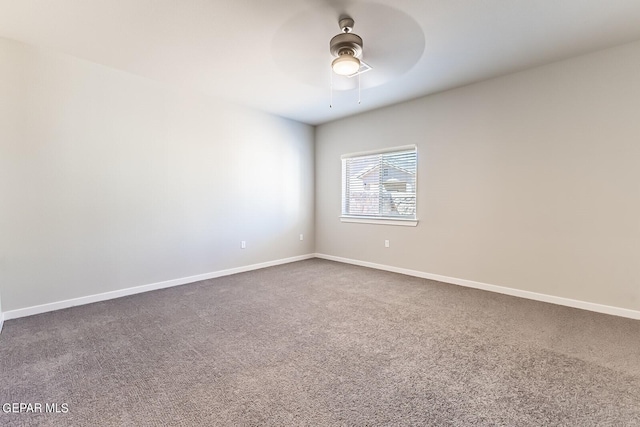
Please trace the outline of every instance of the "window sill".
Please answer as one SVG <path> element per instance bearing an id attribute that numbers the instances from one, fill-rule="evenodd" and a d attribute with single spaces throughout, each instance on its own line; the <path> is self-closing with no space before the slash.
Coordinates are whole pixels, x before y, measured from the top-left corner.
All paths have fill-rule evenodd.
<path id="1" fill-rule="evenodd" d="M 410 226 L 415 227 L 418 223 L 418 219 L 407 219 L 385 218 L 354 217 L 348 216 L 341 216 L 340 218 L 341 222 L 352 223 L 378 224 L 381 225 L 406 226 Z"/>

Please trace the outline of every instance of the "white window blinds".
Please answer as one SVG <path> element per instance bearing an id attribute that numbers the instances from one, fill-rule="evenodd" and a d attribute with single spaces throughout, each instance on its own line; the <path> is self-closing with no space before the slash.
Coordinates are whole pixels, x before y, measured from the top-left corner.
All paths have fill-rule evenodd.
<path id="1" fill-rule="evenodd" d="M 373 218 L 391 220 L 416 220 L 416 198 L 417 150 L 415 146 L 393 148 L 382 151 L 350 154 L 342 156 L 342 177 L 343 181 L 342 204 L 342 217 Z"/>

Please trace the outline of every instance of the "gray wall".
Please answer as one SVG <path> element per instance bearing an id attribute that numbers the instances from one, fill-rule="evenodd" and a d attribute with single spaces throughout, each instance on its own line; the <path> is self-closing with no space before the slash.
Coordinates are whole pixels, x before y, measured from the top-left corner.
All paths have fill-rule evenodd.
<path id="1" fill-rule="evenodd" d="M 313 253 L 314 190 L 313 127 L 194 95 L 173 91 L 159 84 L 102 66 L 6 40 L 0 39 L 0 203 L 0 290 L 4 311 L 296 256 Z M 240 240 L 247 240 L 247 249 L 240 249 Z"/>
<path id="2" fill-rule="evenodd" d="M 314 211 L 314 135 L 311 127 L 203 97 L 171 90 L 157 83 L 80 60 L 0 39 L 0 292 L 4 311 L 316 252 L 636 310 L 640 309 L 640 142 L 640 43 L 618 47 L 416 100 L 316 128 L 316 207 Z M 340 223 L 340 154 L 414 143 L 419 146 L 418 228 Z M 248 249 L 240 249 L 240 239 L 248 241 Z M 392 247 L 384 249 L 383 239 L 390 239 Z"/>
<path id="3" fill-rule="evenodd" d="M 317 127 L 316 133 L 316 252 L 325 254 L 540 293 L 636 310 L 640 309 L 640 63 L 640 43 L 633 43 L 453 90 Z M 416 228 L 339 222 L 341 191 L 341 154 L 402 145 L 418 144 L 418 215 L 420 222 Z M 383 240 L 389 239 L 392 247 L 384 249 Z"/>

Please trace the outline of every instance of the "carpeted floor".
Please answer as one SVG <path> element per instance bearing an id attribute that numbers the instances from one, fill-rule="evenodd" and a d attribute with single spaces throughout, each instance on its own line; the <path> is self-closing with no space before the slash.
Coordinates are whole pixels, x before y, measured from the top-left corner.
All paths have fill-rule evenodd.
<path id="1" fill-rule="evenodd" d="M 14 414 L 0 413 L 0 425 L 104 426 L 109 425 L 173 426 L 296 425 L 401 425 L 456 426 L 479 425 L 524 426 L 640 426 L 640 322 L 348 265 L 315 259 L 5 322 L 0 339 L 0 403 L 43 403 L 57 403 L 60 413 Z"/>

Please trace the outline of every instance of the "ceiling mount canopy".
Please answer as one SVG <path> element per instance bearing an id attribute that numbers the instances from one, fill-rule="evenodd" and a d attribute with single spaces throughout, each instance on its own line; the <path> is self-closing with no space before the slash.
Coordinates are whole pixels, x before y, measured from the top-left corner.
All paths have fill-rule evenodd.
<path id="1" fill-rule="evenodd" d="M 349 17 L 342 17 L 339 21 L 339 25 L 342 33 L 333 37 L 330 42 L 330 52 L 335 58 L 332 62 L 332 68 L 335 73 L 340 75 L 347 76 L 355 74 L 360 68 L 361 64 L 360 59 L 362 55 L 363 42 L 361 37 L 353 33 L 354 20 Z"/>

